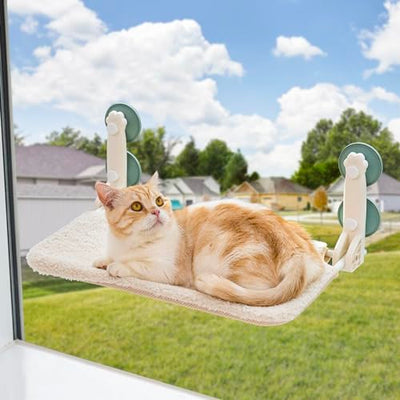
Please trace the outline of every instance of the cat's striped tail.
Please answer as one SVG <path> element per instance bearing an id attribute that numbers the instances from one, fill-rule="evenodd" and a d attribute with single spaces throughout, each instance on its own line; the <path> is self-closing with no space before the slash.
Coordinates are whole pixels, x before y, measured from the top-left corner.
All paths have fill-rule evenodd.
<path id="1" fill-rule="evenodd" d="M 306 274 L 306 261 L 315 263 L 315 270 L 322 270 L 315 260 L 310 261 L 310 258 L 299 255 L 292 258 L 282 266 L 283 279 L 274 287 L 266 289 L 251 289 L 243 287 L 228 279 L 214 274 L 203 275 L 197 278 L 195 282 L 196 288 L 201 291 L 224 300 L 241 303 L 254 306 L 271 306 L 286 302 L 294 298 L 300 294 L 306 285 L 312 280 L 310 274 Z"/>

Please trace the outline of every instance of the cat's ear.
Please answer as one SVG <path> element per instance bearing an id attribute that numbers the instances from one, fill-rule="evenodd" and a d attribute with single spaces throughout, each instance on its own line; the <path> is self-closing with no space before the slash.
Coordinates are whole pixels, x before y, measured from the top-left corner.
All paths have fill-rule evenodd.
<path id="1" fill-rule="evenodd" d="M 119 197 L 120 194 L 118 189 L 114 188 L 113 188 L 105 183 L 101 182 L 96 182 L 95 187 L 98 197 L 102 204 L 107 207 L 111 209 L 113 209 L 115 204 L 115 200 Z"/>
<path id="2" fill-rule="evenodd" d="M 159 181 L 159 175 L 157 170 L 152 176 L 146 183 L 146 185 L 155 189 L 158 189 Z"/>

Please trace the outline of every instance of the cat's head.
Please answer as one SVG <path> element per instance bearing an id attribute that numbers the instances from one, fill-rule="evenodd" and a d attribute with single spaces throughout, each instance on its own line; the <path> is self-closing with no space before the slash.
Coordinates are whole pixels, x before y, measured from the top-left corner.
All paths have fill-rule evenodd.
<path id="1" fill-rule="evenodd" d="M 133 233 L 154 233 L 168 226 L 173 218 L 172 208 L 169 199 L 163 196 L 160 192 L 158 186 L 158 173 L 156 172 L 146 184 L 132 186 L 121 189 L 113 188 L 106 184 L 98 181 L 95 186 L 98 197 L 105 209 L 108 222 L 112 231 L 119 236 L 127 236 Z"/>

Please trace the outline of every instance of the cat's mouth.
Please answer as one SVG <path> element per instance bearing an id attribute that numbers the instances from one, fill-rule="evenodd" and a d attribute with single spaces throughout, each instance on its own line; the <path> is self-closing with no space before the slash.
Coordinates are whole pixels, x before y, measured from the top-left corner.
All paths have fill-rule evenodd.
<path id="1" fill-rule="evenodd" d="M 149 230 L 163 225 L 163 223 L 158 217 L 149 228 Z"/>

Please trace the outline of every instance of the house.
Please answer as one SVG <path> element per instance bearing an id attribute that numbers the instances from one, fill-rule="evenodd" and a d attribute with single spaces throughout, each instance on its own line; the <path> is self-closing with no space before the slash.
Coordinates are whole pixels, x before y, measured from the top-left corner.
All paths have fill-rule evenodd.
<path id="1" fill-rule="evenodd" d="M 105 160 L 69 147 L 51 146 L 43 144 L 37 144 L 29 146 L 16 146 L 16 187 L 17 203 L 20 237 L 20 249 L 22 254 L 26 253 L 29 248 L 53 232 L 60 228 L 85 211 L 95 208 L 95 196 L 94 183 L 98 180 L 106 181 Z"/>
<path id="2" fill-rule="evenodd" d="M 160 185 L 160 190 L 164 195 L 170 199 L 172 206 L 174 210 L 183 208 L 185 206 L 191 204 L 195 201 L 195 195 L 191 189 L 186 185 L 182 178 L 174 178 L 172 179 L 165 179 L 161 180 Z"/>
<path id="3" fill-rule="evenodd" d="M 210 176 L 202 176 L 196 177 L 182 177 L 170 179 L 165 179 L 161 181 L 161 192 L 170 199 L 174 209 L 179 209 L 194 203 L 212 200 L 220 199 L 220 185 Z"/>
<path id="4" fill-rule="evenodd" d="M 217 200 L 221 197 L 220 187 L 219 183 L 211 176 L 192 176 L 188 177 L 182 177 L 183 182 L 191 189 L 194 195 L 193 203 L 205 201 Z M 186 204 L 188 205 L 192 203 Z"/>
<path id="5" fill-rule="evenodd" d="M 380 211 L 389 211 L 400 212 L 400 181 L 384 173 L 383 172 L 377 182 L 367 187 L 367 197 L 374 202 Z M 344 177 L 340 177 L 330 185 L 327 191 L 328 197 L 328 205 L 332 211 L 336 213 L 343 197 L 344 185 Z"/>
<path id="6" fill-rule="evenodd" d="M 283 177 L 265 177 L 252 182 L 244 182 L 236 187 L 230 194 L 233 197 L 248 202 L 265 204 L 264 205 L 273 210 L 299 210 L 307 208 L 310 206 L 310 196 L 311 190 L 292 181 Z"/>

